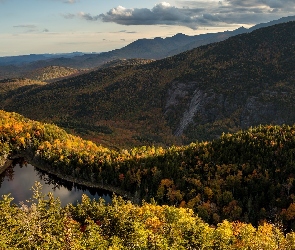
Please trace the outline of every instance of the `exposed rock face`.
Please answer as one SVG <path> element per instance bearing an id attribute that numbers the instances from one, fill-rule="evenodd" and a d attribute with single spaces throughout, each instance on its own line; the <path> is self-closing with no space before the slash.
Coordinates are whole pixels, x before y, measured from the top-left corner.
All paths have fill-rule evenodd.
<path id="1" fill-rule="evenodd" d="M 285 93 L 271 92 L 273 93 L 265 93 L 265 92 L 258 96 L 252 96 L 248 97 L 246 101 L 241 114 L 240 125 L 243 129 L 247 128 L 253 125 L 267 123 L 277 124 L 280 125 L 286 123 L 286 120 L 283 113 L 281 111 L 276 102 L 277 96 Z M 268 94 L 270 100 L 263 100 L 263 95 Z"/>
<path id="2" fill-rule="evenodd" d="M 187 83 L 179 82 L 178 83 L 174 82 L 168 91 L 164 109 L 164 113 L 167 119 L 167 120 L 171 120 L 171 116 L 177 118 L 172 122 L 174 129 L 174 135 L 179 136 L 183 135 L 188 126 L 193 124 L 194 125 L 203 124 L 213 122 L 218 119 L 222 119 L 224 115 L 223 113 L 225 109 L 224 105 L 226 102 L 225 97 L 221 94 L 216 93 L 213 89 L 210 89 L 205 91 L 199 88 L 197 82 L 191 82 Z"/>
<path id="3" fill-rule="evenodd" d="M 179 136 L 185 135 L 189 126 L 192 130 L 202 126 L 214 127 L 214 123 L 218 127 L 224 125 L 227 131 L 243 129 L 260 124 L 276 124 L 280 125 L 288 122 L 292 106 L 286 106 L 282 105 L 282 100 L 292 99 L 291 95 L 286 92 L 270 91 L 267 89 L 255 95 L 250 94 L 245 91 L 237 92 L 226 95 L 223 93 L 219 93 L 215 90 L 211 89 L 204 90 L 199 87 L 197 82 L 174 82 L 168 90 L 164 106 L 164 113 L 174 130 L 174 135 Z"/>
<path id="4" fill-rule="evenodd" d="M 224 132 L 232 132 L 261 124 L 295 124 L 295 106 L 294 102 L 295 94 L 295 59 L 294 55 L 295 27 L 295 22 L 289 22 L 254 31 L 248 34 L 243 34 L 230 38 L 225 41 L 208 45 L 170 57 L 141 65 L 128 65 L 116 67 L 101 68 L 84 74 L 41 86 L 26 86 L 4 92 L 0 105 L 3 109 L 20 113 L 32 119 L 65 124 L 65 128 L 75 127 L 77 133 L 83 128 L 95 127 L 87 130 L 87 135 L 92 139 L 106 141 L 120 141 L 120 146 L 128 142 L 127 146 L 140 145 L 146 142 L 168 146 L 176 142 L 187 143 L 197 140 L 211 140 L 217 138 Z M 105 133 L 102 137 L 96 129 L 98 125 L 108 126 L 114 132 L 110 138 Z M 65 120 L 75 124 L 70 126 Z"/>
<path id="5" fill-rule="evenodd" d="M 179 126 L 175 132 L 176 137 L 177 136 L 181 136 L 188 125 L 192 122 L 195 115 L 201 108 L 203 98 L 201 90 L 196 89 L 194 92 L 193 97 L 192 97 L 188 107 L 184 112 L 184 113 L 180 121 L 180 122 Z"/>
<path id="6" fill-rule="evenodd" d="M 181 136 L 184 130 L 192 120 L 196 112 L 200 109 L 200 105 L 202 98 L 202 93 L 195 88 L 196 82 L 185 83 L 179 82 L 174 82 L 168 90 L 167 92 L 167 96 L 164 109 L 164 114 L 167 119 L 172 118 L 172 123 L 176 123 L 174 135 Z M 182 117 L 180 120 L 180 115 Z"/>

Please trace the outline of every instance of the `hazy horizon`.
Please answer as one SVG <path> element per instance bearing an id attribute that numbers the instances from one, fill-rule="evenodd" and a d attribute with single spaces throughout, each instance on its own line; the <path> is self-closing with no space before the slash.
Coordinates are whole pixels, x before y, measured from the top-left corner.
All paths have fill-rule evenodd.
<path id="1" fill-rule="evenodd" d="M 207 33 L 213 33 L 236 29 L 242 26 L 248 28 L 259 23 L 264 23 L 284 17 L 295 15 L 295 2 L 288 0 L 274 0 L 268 1 L 254 0 L 246 2 L 242 0 L 213 0 L 209 1 L 201 0 L 192 1 L 176 0 L 165 2 L 151 0 L 150 2 L 130 0 L 124 2 L 116 0 L 110 2 L 106 1 L 100 2 L 93 0 L 0 0 L 0 57 L 35 54 L 46 54 L 69 53 L 77 51 L 85 53 L 95 52 L 99 53 L 121 48 L 138 39 L 160 37 L 170 37 L 178 33 L 189 35 L 195 35 Z"/>

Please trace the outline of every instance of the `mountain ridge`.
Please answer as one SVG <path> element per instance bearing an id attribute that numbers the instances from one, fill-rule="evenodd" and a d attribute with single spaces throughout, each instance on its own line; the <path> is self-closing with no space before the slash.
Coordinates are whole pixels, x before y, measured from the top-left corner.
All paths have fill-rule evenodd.
<path id="1" fill-rule="evenodd" d="M 295 22 L 289 22 L 256 30 L 250 33 L 238 35 L 221 42 L 207 45 L 170 57 L 141 65 L 129 65 L 98 69 L 89 73 L 41 86 L 34 86 L 27 90 L 25 94 L 17 90 L 10 93 L 10 98 L 2 98 L 1 107 L 10 111 L 16 111 L 34 119 L 49 121 L 64 125 L 68 123 L 70 129 L 76 124 L 80 131 L 88 123 L 84 136 L 116 147 L 147 144 L 169 145 L 177 143 L 188 143 L 192 141 L 214 139 L 223 132 L 234 132 L 247 127 L 261 124 L 289 124 L 295 122 L 295 117 L 292 99 L 294 95 L 294 56 L 294 35 L 292 31 L 295 27 Z M 106 134 L 89 129 L 89 125 L 96 127 L 105 127 L 112 134 Z"/>
<path id="2" fill-rule="evenodd" d="M 232 134 L 223 134 L 216 140 L 190 144 L 186 146 L 174 146 L 167 148 L 151 146 L 145 146 L 119 150 L 113 150 L 69 134 L 55 125 L 31 120 L 16 113 L 11 113 L 0 110 L 1 121 L 0 126 L 0 163 L 4 160 L 17 155 L 21 156 L 38 168 L 66 179 L 89 186 L 96 186 L 122 194 L 138 203 L 142 200 L 148 200 L 152 199 L 161 205 L 182 207 L 191 209 L 206 222 L 216 226 L 224 220 L 246 222 L 257 226 L 266 220 L 273 223 L 280 222 L 280 226 L 288 232 L 295 229 L 294 198 L 295 189 L 294 170 L 294 164 L 295 126 L 274 126 L 268 125 L 255 127 Z M 82 218 L 86 219 L 84 211 Z"/>
<path id="3" fill-rule="evenodd" d="M 194 36 L 188 36 L 180 33 L 170 37 L 163 38 L 157 37 L 153 39 L 139 39 L 121 48 L 106 52 L 87 54 L 79 52 L 75 52 L 67 54 L 62 54 L 62 57 L 55 54 L 51 55 L 51 54 L 32 55 L 33 59 L 28 56 L 20 56 L 21 64 L 18 62 L 13 63 L 18 57 L 0 57 L 0 79 L 21 77 L 28 72 L 42 67 L 55 66 L 69 67 L 77 69 L 93 69 L 102 65 L 112 60 L 137 58 L 148 59 L 162 59 L 166 57 L 172 56 L 194 48 L 208 44 L 225 40 L 230 37 L 240 34 L 250 32 L 262 27 L 266 27 L 271 25 L 285 22 L 295 20 L 295 16 L 288 16 L 266 23 L 258 24 L 248 29 L 241 27 L 233 31 L 227 31 L 215 33 L 202 34 Z M 47 60 L 35 61 L 34 57 L 46 59 Z"/>

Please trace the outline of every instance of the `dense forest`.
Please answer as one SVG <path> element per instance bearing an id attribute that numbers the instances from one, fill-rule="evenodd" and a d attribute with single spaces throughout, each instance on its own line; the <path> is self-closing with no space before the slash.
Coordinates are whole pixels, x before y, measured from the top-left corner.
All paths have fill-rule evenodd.
<path id="1" fill-rule="evenodd" d="M 295 22 L 289 22 L 255 30 L 250 33 L 238 35 L 221 42 L 207 45 L 174 56 L 144 64 L 120 64 L 115 67 L 101 68 L 88 73 L 41 86 L 33 85 L 8 91 L 1 99 L 0 108 L 19 113 L 33 119 L 46 122 L 52 122 L 65 128 L 68 132 L 77 134 L 109 147 L 128 148 L 144 145 L 168 146 L 186 144 L 198 140 L 211 140 L 219 137 L 222 132 L 234 132 L 261 124 L 291 124 L 295 123 L 294 104 L 294 38 Z"/>
<path id="2" fill-rule="evenodd" d="M 232 36 L 253 31 L 260 28 L 295 20 L 295 16 L 288 16 L 266 23 L 260 23 L 248 29 L 241 27 L 235 30 L 215 33 L 199 34 L 201 35 L 190 36 L 180 33 L 173 36 L 164 38 L 158 37 L 151 39 L 146 38 L 137 40 L 120 49 L 116 49 L 108 52 L 87 54 L 82 52 L 77 52 L 57 54 L 36 54 L 0 57 L 0 79 L 24 77 L 24 74 L 30 71 L 54 65 L 57 66 L 74 68 L 79 70 L 92 69 L 101 66 L 107 62 L 115 60 L 140 58 L 149 59 L 147 60 L 161 59 L 178 54 L 197 47 L 211 43 L 222 41 Z"/>
<path id="3" fill-rule="evenodd" d="M 12 91 L 20 88 L 24 89 L 31 86 L 34 86 L 43 85 L 47 83 L 38 80 L 34 80 L 25 78 L 16 78 L 14 79 L 8 79 L 0 80 L 0 94 L 1 98 L 7 97 L 5 96 Z"/>
<path id="4" fill-rule="evenodd" d="M 62 207 L 58 199 L 49 194 L 44 195 L 38 182 L 33 189 L 32 199 L 19 205 L 12 204 L 12 197 L 4 195 L 0 201 L 0 248 L 11 249 L 220 249 L 295 249 L 295 126 L 294 99 L 295 95 L 294 60 L 295 22 L 288 22 L 229 38 L 225 41 L 208 45 L 157 61 L 137 59 L 113 61 L 98 69 L 82 74 L 73 69 L 54 67 L 39 72 L 47 82 L 29 79 L 6 79 L 0 81 L 0 107 L 7 111 L 0 110 L 0 172 L 4 170 L 6 161 L 15 157 L 23 157 L 38 168 L 62 178 L 86 185 L 110 190 L 123 197 L 114 196 L 112 204 L 106 205 L 103 200 L 92 201 L 85 196 L 80 204 Z M 53 75 L 67 79 L 50 82 Z"/>
<path id="5" fill-rule="evenodd" d="M 49 67 L 40 68 L 36 69 L 24 74 L 25 77 L 31 79 L 42 81 L 49 82 L 55 79 L 60 79 L 65 78 L 70 76 L 74 76 L 86 72 L 86 70 L 78 70 L 73 68 L 56 66 L 47 66 Z"/>
<path id="6" fill-rule="evenodd" d="M 160 206 L 154 203 L 144 203 L 140 206 L 125 201 L 119 197 L 113 197 L 112 205 L 105 205 L 103 200 L 91 201 L 87 196 L 83 196 L 81 203 L 74 206 L 70 204 L 65 207 L 60 207 L 60 201 L 51 194 L 43 195 L 41 187 L 37 182 L 33 188 L 32 200 L 17 206 L 11 205 L 12 197 L 4 196 L 0 201 L 1 220 L 0 249 L 67 249 L 71 250 L 92 249 L 106 250 L 129 249 L 181 250 L 194 249 L 247 249 L 258 250 L 262 249 L 273 250 L 287 250 L 295 248 L 295 233 L 291 232 L 286 234 L 281 230 L 280 226 L 264 222 L 256 228 L 249 224 L 238 222 L 230 222 L 226 220 L 213 227 L 203 221 L 189 209 L 170 206 Z"/>
<path id="7" fill-rule="evenodd" d="M 247 223 L 251 223 L 255 226 L 264 221 L 280 222 L 285 229 L 289 231 L 294 228 L 295 210 L 294 193 L 295 195 L 294 170 L 295 126 L 260 126 L 233 134 L 223 134 L 220 139 L 207 142 L 193 143 L 187 146 L 171 147 L 166 149 L 159 147 L 147 147 L 133 148 L 129 150 L 112 150 L 68 134 L 63 130 L 52 124 L 45 124 L 30 120 L 18 114 L 1 111 L 1 151 L 2 158 L 12 155 L 25 155 L 29 162 L 40 162 L 47 171 L 66 177 L 69 176 L 81 181 L 86 181 L 104 187 L 115 187 L 120 191 L 126 191 L 127 196 L 139 203 L 143 199 L 147 201 L 154 199 L 160 206 L 165 204 L 193 209 L 205 222 L 216 225 L 226 219 L 232 221 L 238 220 Z"/>
<path id="8" fill-rule="evenodd" d="M 255 128 L 232 135 L 228 134 L 222 136 L 219 140 L 194 144 L 184 147 L 174 147 L 167 149 L 151 147 L 136 148 L 119 152 L 102 147 L 68 134 L 63 130 L 54 125 L 36 122 L 17 114 L 0 111 L 0 157 L 1 163 L 12 155 L 25 155 L 28 160 L 41 162 L 56 171 L 94 182 L 106 182 L 130 191 L 135 190 L 146 198 L 154 196 L 149 203 L 143 201 L 136 205 L 114 196 L 111 205 L 105 205 L 103 200 L 91 201 L 87 196 L 83 196 L 82 202 L 74 206 L 70 204 L 62 208 L 59 199 L 49 194 L 43 194 L 40 184 L 36 183 L 33 188 L 32 199 L 19 205 L 12 205 L 13 196 L 3 196 L 0 201 L 1 221 L 0 247 L 7 249 L 91 249 L 295 249 L 295 233 L 287 233 L 291 229 L 294 218 L 293 159 L 295 139 L 295 127 L 264 126 Z M 248 223 L 254 221 L 254 226 Z"/>

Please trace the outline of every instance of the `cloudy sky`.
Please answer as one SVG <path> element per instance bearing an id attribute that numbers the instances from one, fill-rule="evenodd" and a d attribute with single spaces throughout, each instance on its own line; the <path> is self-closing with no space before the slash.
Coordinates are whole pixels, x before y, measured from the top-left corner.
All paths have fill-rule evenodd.
<path id="1" fill-rule="evenodd" d="M 78 51 L 85 52 L 100 52 L 122 47 L 140 38 L 168 37 L 180 33 L 190 35 L 236 29 L 241 26 L 249 27 L 262 22 L 266 22 L 288 16 L 295 15 L 295 0 L 199 0 L 193 1 L 173 0 L 167 2 L 152 0 L 147 1 L 139 0 L 129 0 L 125 1 L 111 0 L 107 1 L 101 0 L 0 0 L 0 56 L 5 56 L 37 53 L 58 53 Z"/>

